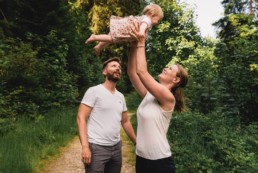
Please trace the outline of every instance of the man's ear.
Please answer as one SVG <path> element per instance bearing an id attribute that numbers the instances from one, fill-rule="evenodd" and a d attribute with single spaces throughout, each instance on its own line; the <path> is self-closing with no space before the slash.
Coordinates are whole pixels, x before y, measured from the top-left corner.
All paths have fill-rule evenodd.
<path id="1" fill-rule="evenodd" d="M 106 69 L 105 67 L 102 71 L 102 74 L 105 75 L 106 75 L 107 71 L 106 73 Z"/>

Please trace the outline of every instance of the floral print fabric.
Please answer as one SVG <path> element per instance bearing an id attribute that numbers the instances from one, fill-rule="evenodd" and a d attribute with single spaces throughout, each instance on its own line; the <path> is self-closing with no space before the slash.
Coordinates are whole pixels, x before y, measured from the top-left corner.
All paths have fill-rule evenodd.
<path id="1" fill-rule="evenodd" d="M 136 24 L 134 25 L 139 25 L 141 21 L 142 16 L 134 16 L 122 17 L 114 16 L 112 15 L 110 19 L 110 34 L 114 43 L 123 42 L 129 42 L 136 41 L 132 36 L 131 38 L 130 32 L 132 31 L 130 27 L 131 25 Z"/>

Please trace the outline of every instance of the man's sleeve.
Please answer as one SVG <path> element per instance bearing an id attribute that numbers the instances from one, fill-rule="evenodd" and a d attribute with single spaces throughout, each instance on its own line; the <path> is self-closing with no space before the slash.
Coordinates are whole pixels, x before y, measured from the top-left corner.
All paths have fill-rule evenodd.
<path id="1" fill-rule="evenodd" d="M 86 91 L 82 100 L 81 103 L 89 106 L 92 107 L 94 106 L 96 100 L 96 96 L 95 89 L 91 87 L 92 88 L 90 88 Z"/>
<path id="2" fill-rule="evenodd" d="M 123 112 L 127 111 L 127 107 L 126 102 L 124 96 L 123 97 Z"/>

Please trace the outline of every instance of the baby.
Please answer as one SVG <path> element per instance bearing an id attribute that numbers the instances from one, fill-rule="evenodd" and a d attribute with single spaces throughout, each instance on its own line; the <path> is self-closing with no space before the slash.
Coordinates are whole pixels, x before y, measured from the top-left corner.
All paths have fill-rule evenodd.
<path id="1" fill-rule="evenodd" d="M 94 47 L 95 53 L 99 56 L 102 50 L 103 49 L 108 45 L 112 43 L 116 43 L 131 42 L 136 41 L 136 38 L 131 36 L 131 25 L 138 25 L 140 30 L 139 31 L 138 37 L 142 37 L 154 26 L 158 24 L 158 23 L 164 16 L 163 12 L 160 6 L 156 4 L 150 4 L 145 7 L 143 11 L 143 15 L 141 16 L 130 16 L 122 18 L 122 17 L 115 16 L 111 16 L 110 21 L 110 32 L 107 34 L 96 35 L 92 34 L 85 42 L 86 43 L 90 43 L 95 41 L 99 41 L 99 43 Z"/>

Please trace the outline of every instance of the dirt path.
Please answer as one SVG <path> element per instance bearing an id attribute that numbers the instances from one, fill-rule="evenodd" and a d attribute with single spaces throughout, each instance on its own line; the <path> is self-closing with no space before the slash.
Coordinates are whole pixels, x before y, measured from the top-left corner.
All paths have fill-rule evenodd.
<path id="1" fill-rule="evenodd" d="M 80 142 L 78 137 L 75 137 L 67 146 L 61 149 L 61 154 L 56 158 L 52 158 L 50 162 L 46 164 L 46 167 L 43 173 L 84 173 L 84 166 L 80 159 L 81 159 L 81 147 Z"/>
<path id="2" fill-rule="evenodd" d="M 56 158 L 52 158 L 50 162 L 47 161 L 47 163 L 44 171 L 40 172 L 43 173 L 83 173 L 85 172 L 83 163 L 81 161 L 81 147 L 80 142 L 78 137 L 75 137 L 67 146 L 61 149 L 61 154 Z M 121 131 L 122 145 L 123 161 L 122 172 L 120 173 L 135 173 L 135 169 L 134 164 L 135 166 L 135 160 L 134 147 L 133 147 L 131 142 L 122 129 Z"/>

